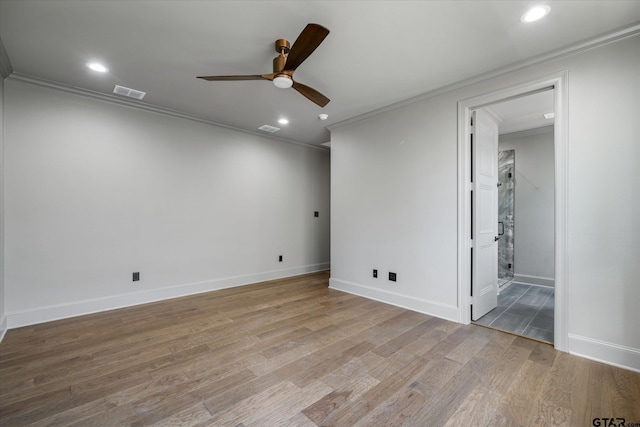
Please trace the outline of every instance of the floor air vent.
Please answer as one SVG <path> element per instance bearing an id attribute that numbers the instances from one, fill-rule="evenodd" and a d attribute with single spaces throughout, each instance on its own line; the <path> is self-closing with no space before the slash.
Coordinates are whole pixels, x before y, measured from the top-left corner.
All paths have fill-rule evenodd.
<path id="1" fill-rule="evenodd" d="M 116 84 L 113 93 L 133 98 L 140 100 L 146 95 L 146 92 L 144 92 L 129 88 L 117 85 Z"/>

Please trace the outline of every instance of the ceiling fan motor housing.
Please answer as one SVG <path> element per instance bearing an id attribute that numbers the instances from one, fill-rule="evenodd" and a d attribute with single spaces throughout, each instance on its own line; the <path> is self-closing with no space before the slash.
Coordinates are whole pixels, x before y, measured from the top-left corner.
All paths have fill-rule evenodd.
<path id="1" fill-rule="evenodd" d="M 284 68 L 286 61 L 287 57 L 283 55 L 279 55 L 273 59 L 273 72 L 276 73 L 280 73 Z"/>

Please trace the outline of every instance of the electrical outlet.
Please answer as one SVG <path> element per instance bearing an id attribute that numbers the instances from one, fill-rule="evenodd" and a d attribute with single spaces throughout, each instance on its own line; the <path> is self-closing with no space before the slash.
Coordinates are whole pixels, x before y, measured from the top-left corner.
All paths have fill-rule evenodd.
<path id="1" fill-rule="evenodd" d="M 378 276 L 378 271 L 377 269 L 373 269 L 373 278 L 377 278 Z"/>
<path id="2" fill-rule="evenodd" d="M 140 273 L 138 272 L 133 272 L 132 277 L 132 281 L 139 281 L 140 279 Z"/>
<path id="3" fill-rule="evenodd" d="M 318 211 L 314 211 L 314 217 L 319 217 L 319 212 Z"/>
<path id="4" fill-rule="evenodd" d="M 397 277 L 396 273 L 392 272 L 389 272 L 389 281 L 397 282 L 396 281 Z"/>
<path id="5" fill-rule="evenodd" d="M 279 257 L 279 262 L 283 262 L 283 257 L 281 254 Z"/>

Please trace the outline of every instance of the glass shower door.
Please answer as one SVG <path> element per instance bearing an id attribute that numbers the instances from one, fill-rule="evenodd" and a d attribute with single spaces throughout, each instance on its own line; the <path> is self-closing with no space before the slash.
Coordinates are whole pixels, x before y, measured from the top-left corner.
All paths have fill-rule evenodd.
<path id="1" fill-rule="evenodd" d="M 499 235 L 498 248 L 498 279 L 499 287 L 503 287 L 513 280 L 514 276 L 514 204 L 515 178 L 515 150 L 500 151 L 498 156 L 499 180 L 498 199 L 499 203 L 498 216 L 498 231 Z"/>

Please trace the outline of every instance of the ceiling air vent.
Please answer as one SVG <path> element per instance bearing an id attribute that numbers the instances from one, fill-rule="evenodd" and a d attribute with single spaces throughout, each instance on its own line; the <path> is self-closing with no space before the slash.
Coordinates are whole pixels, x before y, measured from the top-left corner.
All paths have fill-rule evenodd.
<path id="1" fill-rule="evenodd" d="M 260 127 L 257 129 L 264 131 L 272 133 L 276 132 L 280 130 L 280 128 L 268 125 L 264 125 Z"/>
<path id="2" fill-rule="evenodd" d="M 144 92 L 129 88 L 117 85 L 116 84 L 113 93 L 133 98 L 140 100 L 146 95 L 146 92 Z"/>

